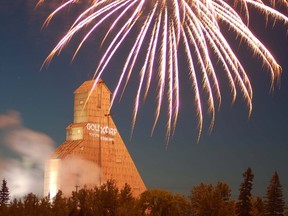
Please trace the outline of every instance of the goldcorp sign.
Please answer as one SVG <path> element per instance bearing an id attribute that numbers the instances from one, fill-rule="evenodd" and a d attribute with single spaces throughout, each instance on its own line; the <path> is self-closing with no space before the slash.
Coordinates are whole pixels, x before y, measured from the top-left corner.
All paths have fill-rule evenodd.
<path id="1" fill-rule="evenodd" d="M 108 127 L 107 125 L 103 126 L 97 123 L 87 123 L 86 128 L 89 132 L 89 136 L 96 137 L 100 137 L 101 140 L 112 141 L 114 140 L 114 137 L 117 133 L 117 129 L 112 127 Z"/>

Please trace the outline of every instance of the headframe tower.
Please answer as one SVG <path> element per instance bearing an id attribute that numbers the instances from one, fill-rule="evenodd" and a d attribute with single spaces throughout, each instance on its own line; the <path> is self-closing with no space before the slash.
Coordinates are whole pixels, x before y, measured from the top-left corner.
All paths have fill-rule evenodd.
<path id="1" fill-rule="evenodd" d="M 54 196 L 59 189 L 63 191 L 65 195 L 70 195 L 76 185 L 85 186 L 101 185 L 110 179 L 115 180 L 118 187 L 121 188 L 127 183 L 131 186 L 133 195 L 137 196 L 147 189 L 125 145 L 109 111 L 111 93 L 104 81 L 100 79 L 96 84 L 94 80 L 84 82 L 74 93 L 74 118 L 73 123 L 69 124 L 66 129 L 66 141 L 57 148 L 46 165 L 45 170 L 44 195 Z"/>

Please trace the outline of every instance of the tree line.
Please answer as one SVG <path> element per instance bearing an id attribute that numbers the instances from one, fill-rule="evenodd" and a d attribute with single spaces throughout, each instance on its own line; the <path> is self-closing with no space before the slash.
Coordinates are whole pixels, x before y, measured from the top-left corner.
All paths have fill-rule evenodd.
<path id="1" fill-rule="evenodd" d="M 219 182 L 215 185 L 202 183 L 192 188 L 189 196 L 185 196 L 178 194 L 174 194 L 168 191 L 160 189 L 151 189 L 144 192 L 137 198 L 133 197 L 131 188 L 127 183 L 123 188 L 118 189 L 114 180 L 109 180 L 104 184 L 98 187 L 90 188 L 85 187 L 77 191 L 72 192 L 71 197 L 64 197 L 62 192 L 58 191 L 57 195 L 51 200 L 49 196 L 40 198 L 31 192 L 22 198 L 16 198 L 10 200 L 9 193 L 9 189 L 7 185 L 7 181 L 3 178 L 0 194 L 0 215 L 3 216 L 98 216 L 139 216 L 145 215 L 160 216 L 260 216 L 288 216 L 288 210 L 285 206 L 283 194 L 283 189 L 277 172 L 274 173 L 267 188 L 265 197 L 256 197 L 252 195 L 253 181 L 254 176 L 250 167 L 243 174 L 243 181 L 239 188 L 239 195 L 238 200 L 231 199 L 231 190 L 227 184 L 223 182 Z"/>

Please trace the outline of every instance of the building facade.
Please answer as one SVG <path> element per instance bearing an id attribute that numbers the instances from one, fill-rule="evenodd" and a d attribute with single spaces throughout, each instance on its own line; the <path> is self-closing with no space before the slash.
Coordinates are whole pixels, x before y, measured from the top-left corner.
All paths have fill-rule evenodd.
<path id="1" fill-rule="evenodd" d="M 115 180 L 117 185 L 120 189 L 127 183 L 131 186 L 133 195 L 137 196 L 147 189 L 125 145 L 109 112 L 111 92 L 103 81 L 99 80 L 96 84 L 94 80 L 90 80 L 83 83 L 74 93 L 74 120 L 66 129 L 66 141 L 57 148 L 49 161 L 47 161 L 45 169 L 44 196 L 50 194 L 50 197 L 54 197 L 59 189 L 63 191 L 64 195 L 69 196 L 73 190 L 74 192 L 76 187 L 89 187 L 98 186 L 111 179 Z"/>

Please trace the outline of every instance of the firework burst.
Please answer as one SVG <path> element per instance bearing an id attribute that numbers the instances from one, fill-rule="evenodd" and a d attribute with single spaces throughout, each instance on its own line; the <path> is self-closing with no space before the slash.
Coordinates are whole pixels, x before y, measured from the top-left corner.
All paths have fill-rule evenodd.
<path id="1" fill-rule="evenodd" d="M 112 96 L 112 105 L 120 90 L 124 91 L 132 73 L 139 73 L 140 80 L 136 93 L 132 127 L 134 128 L 141 99 L 145 99 L 149 91 L 153 77 L 158 81 L 157 102 L 154 124 L 152 128 L 153 133 L 162 109 L 163 100 L 167 100 L 168 106 L 167 131 L 167 140 L 173 135 L 177 121 L 180 101 L 179 64 L 179 52 L 186 57 L 188 76 L 193 90 L 199 130 L 198 140 L 201 134 L 203 126 L 203 99 L 208 105 L 208 109 L 211 116 L 210 128 L 212 128 L 215 120 L 215 110 L 221 105 L 221 92 L 218 81 L 218 74 L 224 73 L 232 94 L 232 101 L 234 102 L 238 92 L 246 99 L 250 115 L 252 108 L 252 87 L 245 70 L 221 30 L 222 24 L 237 35 L 253 52 L 257 56 L 262 60 L 263 65 L 271 75 L 271 89 L 280 77 L 281 68 L 269 51 L 251 31 L 248 26 L 250 9 L 257 10 L 264 18 L 282 22 L 285 27 L 288 23 L 287 14 L 280 13 L 276 8 L 283 7 L 287 12 L 288 0 L 237 0 L 233 1 L 227 0 L 98 0 L 63 0 L 48 17 L 43 25 L 47 26 L 53 17 L 68 7 L 85 2 L 87 6 L 75 20 L 68 31 L 51 52 L 43 64 L 49 63 L 55 54 L 59 54 L 66 44 L 78 33 L 84 30 L 85 34 L 75 52 L 73 59 L 86 40 L 101 27 L 106 26 L 105 35 L 102 39 L 102 45 L 108 43 L 98 64 L 94 76 L 96 84 L 117 51 L 121 53 L 121 47 L 128 39 L 134 41 L 123 64 L 123 68 L 120 72 L 118 82 Z M 219 72 L 215 71 L 215 65 L 210 56 L 216 56 L 223 69 Z M 37 3 L 37 7 L 46 2 L 59 2 L 55 0 L 42 0 Z M 140 63 L 141 69 L 136 71 L 135 66 Z M 109 36 L 113 38 L 107 42 Z"/>

